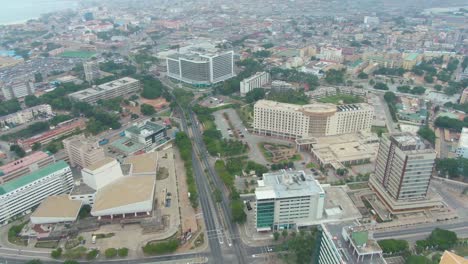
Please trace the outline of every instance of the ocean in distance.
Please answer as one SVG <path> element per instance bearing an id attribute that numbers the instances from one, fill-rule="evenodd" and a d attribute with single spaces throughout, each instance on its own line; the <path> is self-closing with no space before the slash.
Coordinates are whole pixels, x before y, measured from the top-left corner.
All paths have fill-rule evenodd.
<path id="1" fill-rule="evenodd" d="M 39 18 L 43 14 L 56 11 L 70 9 L 75 9 L 78 5 L 78 0 L 0 0 L 0 25 L 10 24 L 21 23 L 25 22 L 30 19 Z"/>

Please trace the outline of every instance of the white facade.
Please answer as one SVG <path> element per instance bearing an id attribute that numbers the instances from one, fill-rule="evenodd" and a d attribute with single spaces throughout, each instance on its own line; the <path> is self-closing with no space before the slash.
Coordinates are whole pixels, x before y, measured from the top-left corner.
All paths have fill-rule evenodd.
<path id="1" fill-rule="evenodd" d="M 85 102 L 90 104 L 94 104 L 101 100 L 106 100 L 134 93 L 140 90 L 140 83 L 138 80 L 128 77 L 123 78 L 106 83 L 90 88 L 73 93 L 68 95 L 72 100 L 77 101 Z"/>
<path id="2" fill-rule="evenodd" d="M 320 241 L 317 241 L 317 243 L 320 243 L 319 250 L 318 264 L 339 264 L 344 263 L 344 261 L 340 252 L 333 241 L 333 237 L 329 232 L 326 227 L 322 223 L 321 228 L 321 236 Z"/>
<path id="3" fill-rule="evenodd" d="M 66 193 L 72 189 L 73 183 L 73 179 L 70 167 L 64 161 L 60 161 L 29 174 L 10 181 L 0 186 L 0 224 L 6 224 L 8 220 L 15 216 L 25 214 L 35 206 L 41 203 L 42 200 L 49 196 Z"/>
<path id="4" fill-rule="evenodd" d="M 320 59 L 330 61 L 338 62 L 342 62 L 343 60 L 342 49 L 329 46 L 328 46 L 321 47 L 320 52 L 320 53 L 318 56 Z"/>
<path id="5" fill-rule="evenodd" d="M 364 19 L 364 23 L 368 25 L 377 25 L 381 22 L 380 21 L 378 17 L 370 16 L 365 16 Z"/>
<path id="6" fill-rule="evenodd" d="M 42 104 L 25 109 L 2 117 L 0 117 L 0 126 L 7 126 L 23 124 L 29 122 L 33 120 L 39 116 L 43 116 L 45 117 L 49 116 L 53 114 L 51 106 L 47 104 Z"/>
<path id="7" fill-rule="evenodd" d="M 91 61 L 88 61 L 83 63 L 84 70 L 85 76 L 86 81 L 91 82 L 94 80 L 99 79 L 100 77 L 99 63 L 95 60 Z"/>
<path id="8" fill-rule="evenodd" d="M 4 97 L 8 100 L 16 98 L 22 98 L 28 95 L 32 95 L 35 91 L 34 84 L 28 80 L 24 81 L 16 81 L 2 85 L 2 92 Z"/>
<path id="9" fill-rule="evenodd" d="M 98 190 L 104 187 L 118 179 L 123 177 L 123 174 L 120 165 L 118 161 L 112 158 L 105 158 L 105 159 L 90 166 L 85 168 L 83 168 L 82 172 L 83 182 L 93 189 Z"/>
<path id="10" fill-rule="evenodd" d="M 278 172 L 263 174 L 263 180 L 258 182 L 259 186 L 255 190 L 256 203 L 255 208 L 256 225 L 257 231 L 262 231 L 282 229 L 288 229 L 301 226 L 307 226 L 312 225 L 323 216 L 325 193 L 319 183 L 311 175 L 306 175 L 304 171 L 287 171 L 283 170 Z"/>
<path id="11" fill-rule="evenodd" d="M 468 128 L 464 127 L 461 132 L 459 141 L 458 146 L 458 147 L 456 150 L 456 152 L 459 157 L 468 158 Z"/>
<path id="12" fill-rule="evenodd" d="M 191 51 L 183 54 L 175 54 L 166 58 L 167 72 L 168 76 L 177 80 L 194 85 L 209 85 L 224 81 L 235 76 L 234 67 L 234 51 L 221 52 L 217 53 L 200 51 Z"/>
<path id="13" fill-rule="evenodd" d="M 353 133 L 361 131 L 370 131 L 374 115 L 374 111 L 372 106 L 368 104 L 355 104 L 338 106 L 331 104 L 316 103 L 302 106 L 265 100 L 259 100 L 254 106 L 254 119 L 253 124 L 254 132 L 264 135 L 271 136 L 278 136 L 286 138 L 306 138 Z"/>
<path id="14" fill-rule="evenodd" d="M 256 88 L 260 88 L 266 84 L 270 82 L 270 74 L 267 72 L 259 72 L 254 75 L 241 81 L 240 84 L 240 95 L 244 97 L 247 93 Z"/>

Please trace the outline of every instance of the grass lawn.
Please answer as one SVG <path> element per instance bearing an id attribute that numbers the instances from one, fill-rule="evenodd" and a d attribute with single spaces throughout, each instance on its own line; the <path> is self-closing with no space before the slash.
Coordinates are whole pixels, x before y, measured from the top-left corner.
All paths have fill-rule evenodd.
<path id="1" fill-rule="evenodd" d="M 455 253 L 461 256 L 468 256 L 468 245 L 464 245 L 466 246 L 458 246 L 454 248 Z"/>
<path id="2" fill-rule="evenodd" d="M 251 105 L 246 105 L 242 107 L 236 109 L 236 111 L 238 115 L 245 127 L 249 128 L 253 127 L 251 125 L 253 121 L 253 106 Z"/>
<path id="3" fill-rule="evenodd" d="M 294 161 L 292 162 L 297 161 L 298 161 L 302 160 L 302 156 L 299 154 L 295 154 L 294 156 L 289 159 L 289 161 Z"/>
<path id="4" fill-rule="evenodd" d="M 97 53 L 86 51 L 65 51 L 59 55 L 60 57 L 75 58 L 79 58 L 88 59 L 94 56 Z"/>
<path id="5" fill-rule="evenodd" d="M 371 128 L 371 132 L 375 133 L 380 136 L 382 134 L 388 133 L 388 131 L 387 127 L 373 126 Z"/>
<path id="6" fill-rule="evenodd" d="M 340 104 L 341 102 L 345 104 L 361 103 L 365 101 L 364 100 L 362 97 L 353 95 L 341 94 L 336 94 L 338 95 L 334 95 L 321 98 L 317 101 L 324 103 Z"/>
<path id="7" fill-rule="evenodd" d="M 58 241 L 40 241 L 35 244 L 36 249 L 37 248 L 48 248 L 53 249 L 57 247 L 59 243 Z"/>
<path id="8" fill-rule="evenodd" d="M 350 189 L 352 190 L 363 189 L 368 188 L 368 183 L 366 182 L 362 182 L 360 183 L 349 183 L 347 184 Z"/>
<path id="9" fill-rule="evenodd" d="M 88 249 L 82 246 L 81 246 L 72 249 L 66 250 L 63 256 L 66 259 L 78 259 L 83 258 L 86 254 Z"/>
<path id="10" fill-rule="evenodd" d="M 307 168 L 311 169 L 312 168 L 318 168 L 320 167 L 316 164 L 312 162 L 311 162 L 307 164 L 306 167 Z"/>

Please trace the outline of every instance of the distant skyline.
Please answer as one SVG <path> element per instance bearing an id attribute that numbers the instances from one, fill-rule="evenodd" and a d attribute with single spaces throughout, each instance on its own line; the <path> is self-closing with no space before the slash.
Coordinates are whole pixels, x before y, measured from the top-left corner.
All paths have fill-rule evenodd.
<path id="1" fill-rule="evenodd" d="M 0 25 L 20 23 L 26 22 L 27 20 L 32 19 L 39 18 L 43 14 L 50 12 L 72 8 L 73 9 L 78 6 L 78 0 L 0 0 Z"/>

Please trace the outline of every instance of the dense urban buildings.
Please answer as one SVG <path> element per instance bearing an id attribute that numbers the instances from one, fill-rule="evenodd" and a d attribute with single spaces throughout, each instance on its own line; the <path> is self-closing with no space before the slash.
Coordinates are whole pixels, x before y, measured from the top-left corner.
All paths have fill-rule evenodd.
<path id="1" fill-rule="evenodd" d="M 140 82 L 137 80 L 129 77 L 125 77 L 120 79 L 106 83 L 83 90 L 70 94 L 69 96 L 71 100 L 83 102 L 91 104 L 95 104 L 100 100 L 106 100 L 134 93 L 140 90 Z"/>
<path id="2" fill-rule="evenodd" d="M 413 210 L 427 207 L 428 205 L 426 198 L 435 161 L 436 153 L 428 143 L 418 136 L 408 133 L 403 133 L 385 134 L 381 139 L 380 145 L 376 160 L 375 172 L 370 179 L 370 186 L 374 189 L 381 200 L 393 211 Z"/>
<path id="3" fill-rule="evenodd" d="M 364 103 L 344 105 L 323 104 L 319 103 L 304 105 L 296 105 L 265 100 L 260 100 L 255 103 L 254 108 L 254 116 L 253 127 L 255 132 L 262 135 L 277 136 L 287 138 L 307 138 L 352 133 L 362 131 L 370 131 L 374 114 L 373 106 Z"/>
<path id="4" fill-rule="evenodd" d="M 292 171 L 280 170 L 282 171 L 263 174 L 263 179 L 258 181 L 258 186 L 255 190 L 256 206 L 255 205 L 256 227 L 257 231 L 266 231 L 282 229 L 291 229 L 303 226 L 309 226 L 313 224 L 318 220 L 322 218 L 324 206 L 325 193 L 319 183 L 311 175 L 307 175 L 304 171 Z"/>
<path id="5" fill-rule="evenodd" d="M 88 167 L 89 166 L 104 159 L 105 157 L 104 148 L 100 147 L 96 139 L 91 138 L 87 138 L 82 134 L 73 136 L 63 140 L 64 148 L 68 156 L 69 163 L 72 167 L 79 166 L 82 168 Z"/>
<path id="6" fill-rule="evenodd" d="M 63 161 L 59 161 L 25 175 L 19 177 L 0 185 L 0 223 L 5 224 L 13 217 L 22 215 L 41 203 L 41 201 L 50 196 L 69 192 L 72 188 L 73 184 L 73 179 L 71 170 L 67 163 Z"/>
<path id="7" fill-rule="evenodd" d="M 241 81 L 240 84 L 240 92 L 241 96 L 245 96 L 247 93 L 256 88 L 260 88 L 270 82 L 270 74 L 267 72 L 259 72 L 254 75 Z"/>
<path id="8" fill-rule="evenodd" d="M 100 78 L 99 62 L 96 60 L 90 60 L 92 61 L 87 61 L 83 63 L 83 65 L 85 76 L 85 80 L 90 83 L 91 83 L 95 80 Z"/>
<path id="9" fill-rule="evenodd" d="M 170 55 L 166 59 L 168 76 L 177 80 L 196 86 L 206 86 L 227 80 L 235 76 L 234 69 L 234 51 L 220 52 L 201 50 L 191 50 L 185 53 L 178 53 Z"/>

